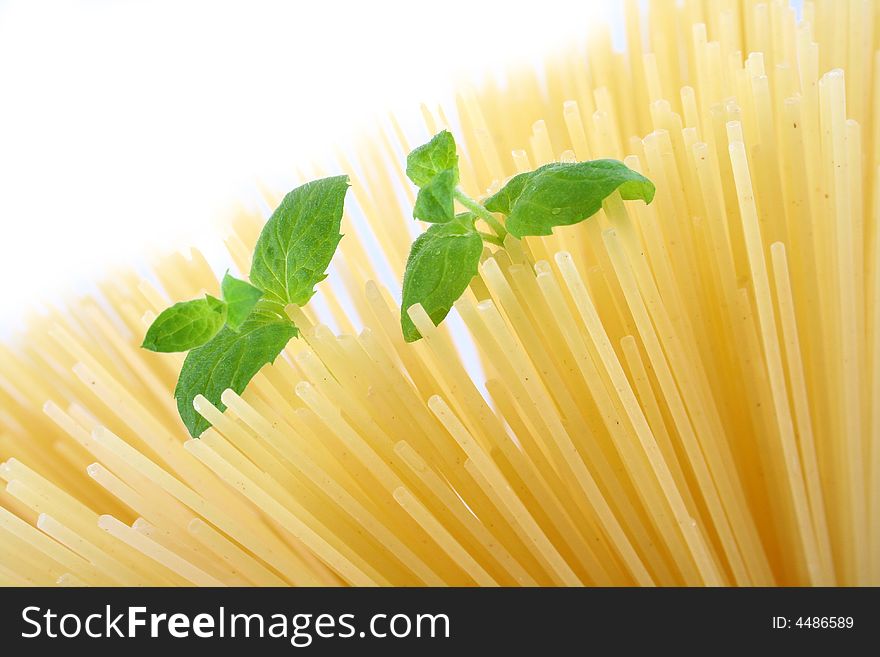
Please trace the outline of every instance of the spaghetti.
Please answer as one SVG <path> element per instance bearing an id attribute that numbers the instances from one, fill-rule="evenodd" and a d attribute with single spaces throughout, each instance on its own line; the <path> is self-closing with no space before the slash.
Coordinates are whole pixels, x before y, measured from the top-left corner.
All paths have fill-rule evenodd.
<path id="1" fill-rule="evenodd" d="M 457 95 L 454 131 L 462 147 L 461 182 L 476 197 L 495 190 L 511 175 L 550 162 L 616 157 L 657 184 L 654 204 L 625 204 L 613 196 L 592 220 L 485 252 L 478 275 L 453 312 L 460 320 L 436 328 L 420 306 L 409 313 L 424 340 L 407 345 L 400 334 L 397 305 L 378 272 L 389 266 L 399 281 L 410 239 L 406 228 L 413 195 L 401 168 L 412 143 L 397 122 L 353 155 L 339 154 L 339 168 L 351 172 L 357 216 L 349 216 L 331 279 L 308 309 L 287 309 L 303 334 L 240 395 L 224 393 L 225 412 L 198 396 L 195 409 L 213 425 L 199 440 L 187 440 L 171 394 L 180 358 L 138 349 L 144 329 L 171 300 L 218 292 L 218 280 L 199 251 L 168 257 L 155 266 L 155 284 L 127 271 L 100 283 L 101 293 L 31 320 L 28 331 L 0 352 L 0 583 L 24 585 L 880 585 L 880 232 L 877 221 L 880 135 L 873 109 L 880 100 L 880 11 L 867 0 L 805 2 L 801 21 L 783 1 L 651 0 L 644 24 L 636 0 L 626 0 L 626 52 L 613 52 L 607 30 L 551 59 L 542 71 L 515 70 L 503 89 L 495 82 Z M 244 272 L 263 219 L 242 213 L 226 241 L 231 259 Z M 424 108 L 427 133 L 450 125 L 445 108 Z"/>

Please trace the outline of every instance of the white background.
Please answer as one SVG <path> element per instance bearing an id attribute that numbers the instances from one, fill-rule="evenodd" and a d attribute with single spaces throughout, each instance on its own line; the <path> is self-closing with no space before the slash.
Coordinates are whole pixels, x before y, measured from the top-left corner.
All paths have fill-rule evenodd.
<path id="1" fill-rule="evenodd" d="M 29 308 L 58 299 L 120 265 L 141 267 L 150 253 L 195 244 L 208 248 L 221 237 L 216 226 L 234 202 L 254 206 L 258 181 L 283 191 L 295 180 L 294 166 L 332 153 L 332 146 L 349 143 L 360 127 L 392 111 L 417 118 L 419 102 L 445 100 L 461 76 L 474 80 L 513 61 L 528 65 L 576 35 L 583 36 L 601 14 L 620 12 L 619 3 L 583 0 L 390 2 L 302 1 L 72 1 L 0 1 L 0 333 L 12 331 Z"/>

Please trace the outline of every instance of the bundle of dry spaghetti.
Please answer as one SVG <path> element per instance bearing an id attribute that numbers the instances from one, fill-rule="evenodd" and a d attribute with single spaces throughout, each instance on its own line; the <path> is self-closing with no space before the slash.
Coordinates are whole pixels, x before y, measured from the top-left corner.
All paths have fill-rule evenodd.
<path id="1" fill-rule="evenodd" d="M 880 14 L 871 0 L 806 2 L 800 21 L 784 2 L 650 1 L 647 20 L 627 1 L 626 51 L 614 53 L 607 30 L 551 59 L 542 71 L 522 70 L 458 95 L 455 109 L 424 108 L 425 133 L 407 136 L 395 121 L 337 164 L 352 176 L 355 199 L 331 278 L 339 283 L 318 293 L 317 312 L 289 309 L 303 334 L 239 396 L 226 391 L 224 412 L 197 397 L 197 410 L 214 425 L 199 439 L 188 440 L 171 396 L 181 359 L 138 349 L 146 326 L 171 301 L 219 290 L 216 276 L 198 251 L 161 260 L 151 282 L 124 271 L 103 282 L 98 295 L 32 320 L 27 332 L 0 350 L 0 583 L 48 585 L 880 585 L 880 233 L 877 220 L 880 123 L 872 119 L 880 94 Z M 397 290 L 377 285 L 378 271 L 390 267 L 399 281 L 408 247 L 412 194 L 402 172 L 403 153 L 451 120 L 462 149 L 462 185 L 482 197 L 515 173 L 553 160 L 621 159 L 657 184 L 654 204 L 611 202 L 589 221 L 484 254 L 479 273 L 453 312 L 457 319 L 436 329 L 418 306 L 413 313 L 423 341 L 405 344 L 398 325 Z M 264 217 L 241 215 L 227 241 L 232 263 L 243 273 Z"/>

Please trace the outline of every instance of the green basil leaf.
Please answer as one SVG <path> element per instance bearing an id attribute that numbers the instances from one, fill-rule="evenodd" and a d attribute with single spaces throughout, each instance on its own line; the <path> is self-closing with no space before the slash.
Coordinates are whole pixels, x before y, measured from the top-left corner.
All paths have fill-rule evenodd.
<path id="1" fill-rule="evenodd" d="M 519 197 L 528 181 L 535 175 L 536 171 L 531 171 L 518 174 L 510 179 L 505 186 L 493 195 L 483 201 L 484 207 L 491 212 L 498 212 L 505 215 L 509 215 L 516 199 Z"/>
<path id="2" fill-rule="evenodd" d="M 227 313 L 227 308 L 224 302 L 209 295 L 204 298 L 177 303 L 161 312 L 149 328 L 143 341 L 142 348 L 157 352 L 178 352 L 188 350 L 208 342 L 223 326 Z"/>
<path id="3" fill-rule="evenodd" d="M 454 216 L 454 192 L 456 184 L 456 178 L 454 169 L 447 169 L 438 173 L 432 180 L 419 190 L 413 212 L 414 218 L 433 223 L 444 223 L 452 220 Z"/>
<path id="4" fill-rule="evenodd" d="M 232 276 L 227 272 L 222 280 L 221 289 L 227 308 L 226 324 L 234 330 L 238 330 L 242 324 L 248 317 L 263 294 L 260 289 L 243 280 L 238 279 Z"/>
<path id="5" fill-rule="evenodd" d="M 259 237 L 254 251 L 250 276 L 251 282 L 264 291 L 264 297 L 282 304 L 292 303 L 302 306 L 314 295 L 314 286 L 326 277 L 326 271 L 342 236 L 339 232 L 343 211 L 344 198 L 349 185 L 348 176 L 335 176 L 310 182 L 289 192 L 265 225 Z"/>
<path id="6" fill-rule="evenodd" d="M 412 182 L 419 187 L 427 186 L 440 172 L 451 169 L 454 173 L 454 181 L 453 186 L 458 183 L 458 158 L 455 141 L 452 135 L 449 131 L 444 130 L 437 134 L 427 143 L 414 149 L 407 157 L 406 173 Z"/>
<path id="7" fill-rule="evenodd" d="M 418 340 L 421 336 L 406 311 L 412 305 L 420 303 L 436 326 L 446 317 L 454 303 L 465 290 L 477 271 L 483 248 L 482 240 L 475 228 L 473 214 L 464 213 L 448 223 L 434 224 L 413 242 L 407 262 L 403 281 L 401 323 L 403 335 L 407 342 Z"/>
<path id="8" fill-rule="evenodd" d="M 225 325 L 214 338 L 205 344 L 189 352 L 183 364 L 174 394 L 180 416 L 192 437 L 198 437 L 210 424 L 192 407 L 195 395 L 202 394 L 213 404 L 222 410 L 221 394 L 229 388 L 240 394 L 265 363 L 272 363 L 291 338 L 298 334 L 297 328 L 283 313 L 283 306 L 262 299 L 237 332 Z"/>
<path id="9" fill-rule="evenodd" d="M 604 199 L 617 190 L 624 200 L 640 199 L 648 203 L 652 201 L 655 190 L 653 183 L 618 160 L 605 159 L 576 163 L 552 163 L 513 178 L 497 193 L 486 201 L 487 210 L 507 213 L 506 229 L 514 236 L 520 238 L 531 235 L 550 235 L 554 226 L 575 224 L 590 217 L 600 209 Z"/>

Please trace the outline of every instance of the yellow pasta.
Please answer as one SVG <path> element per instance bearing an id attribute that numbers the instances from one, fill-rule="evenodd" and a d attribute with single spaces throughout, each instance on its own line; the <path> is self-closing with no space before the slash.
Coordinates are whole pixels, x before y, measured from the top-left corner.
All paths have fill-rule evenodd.
<path id="1" fill-rule="evenodd" d="M 287 308 L 302 334 L 240 394 L 226 391 L 219 407 L 198 395 L 195 408 L 213 427 L 189 440 L 171 397 L 181 357 L 139 349 L 145 329 L 169 301 L 219 291 L 218 280 L 199 250 L 157 260 L 150 281 L 126 272 L 101 282 L 100 292 L 30 319 L 27 329 L 0 350 L 0 585 L 510 586 L 561 585 L 880 585 L 880 124 L 873 111 L 880 98 L 880 15 L 876 3 L 853 0 L 805 1 L 800 20 L 783 0 L 649 0 L 645 22 L 637 0 L 625 0 L 627 50 L 614 53 L 608 27 L 562 49 L 541 68 L 517 70 L 504 82 L 461 88 L 452 107 L 421 107 L 425 129 L 417 133 L 396 120 L 337 157 L 337 167 L 352 174 L 353 196 L 330 279 L 307 308 Z M 650 178 L 658 188 L 653 204 L 625 203 L 615 194 L 591 220 L 484 251 L 479 271 L 447 321 L 436 328 L 420 305 L 408 310 L 423 339 L 405 344 L 398 322 L 399 285 L 410 240 L 412 194 L 399 155 L 444 126 L 453 130 L 462 149 L 461 184 L 476 199 L 498 189 L 511 176 L 549 162 L 615 157 Z M 263 217 L 243 212 L 231 223 L 226 240 L 230 262 L 245 272 Z"/>

